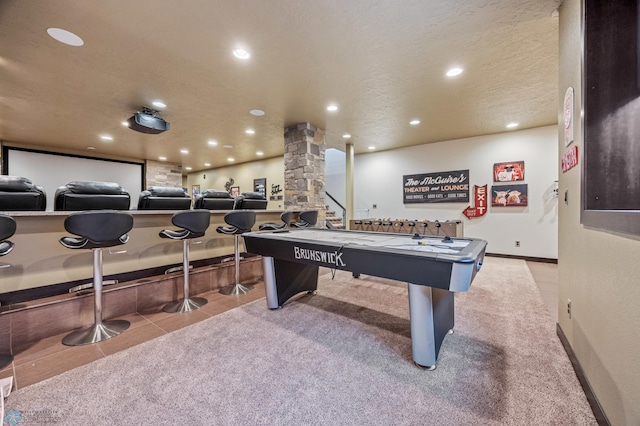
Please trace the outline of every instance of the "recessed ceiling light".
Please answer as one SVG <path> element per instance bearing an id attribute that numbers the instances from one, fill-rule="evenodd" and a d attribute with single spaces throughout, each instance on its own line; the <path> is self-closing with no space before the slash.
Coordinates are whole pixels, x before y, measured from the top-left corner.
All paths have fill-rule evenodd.
<path id="1" fill-rule="evenodd" d="M 208 143 L 209 146 L 217 146 L 218 144 L 216 140 L 209 140 Z"/>
<path id="2" fill-rule="evenodd" d="M 250 114 L 256 116 L 264 116 L 265 114 L 266 113 L 262 110 L 258 109 L 252 109 L 251 111 L 250 109 Z"/>
<path id="3" fill-rule="evenodd" d="M 244 49 L 236 49 L 233 51 L 233 55 L 236 57 L 240 59 L 249 59 L 250 57 L 250 53 Z"/>
<path id="4" fill-rule="evenodd" d="M 350 139 L 351 137 L 351 135 L 349 134 L 344 134 L 341 136 L 345 139 Z"/>
<path id="5" fill-rule="evenodd" d="M 152 104 L 153 105 L 160 108 L 165 108 L 166 106 L 166 104 L 164 102 L 160 101 L 153 101 Z"/>
<path id="6" fill-rule="evenodd" d="M 234 162 L 235 161 L 234 158 L 230 157 L 226 160 L 229 162 Z"/>
<path id="7" fill-rule="evenodd" d="M 456 67 L 450 69 L 446 72 L 446 76 L 451 77 L 460 75 L 463 71 L 463 69 L 461 68 Z"/>
<path id="8" fill-rule="evenodd" d="M 258 151 L 257 150 L 256 155 L 261 156 L 265 155 L 264 154 L 262 151 Z"/>
<path id="9" fill-rule="evenodd" d="M 255 134 L 255 131 L 252 129 L 247 129 L 246 128 L 245 133 L 251 135 Z"/>
<path id="10" fill-rule="evenodd" d="M 223 145 L 223 147 L 229 149 L 233 148 L 233 146 L 231 145 Z"/>
<path id="11" fill-rule="evenodd" d="M 92 146 L 87 146 L 86 149 L 89 150 L 95 150 L 96 148 Z"/>
<path id="12" fill-rule="evenodd" d="M 336 111 L 338 110 L 338 106 L 334 105 L 330 105 L 325 108 L 329 111 Z"/>
<path id="13" fill-rule="evenodd" d="M 68 31 L 58 28 L 48 28 L 47 32 L 51 37 L 60 42 L 69 45 L 78 47 L 84 44 L 83 40 L 78 36 Z"/>
<path id="14" fill-rule="evenodd" d="M 519 124 L 520 123 L 513 122 L 506 125 L 507 128 L 514 128 L 518 126 Z"/>
<path id="15" fill-rule="evenodd" d="M 184 154 L 188 154 L 190 152 L 186 149 L 182 149 L 181 148 L 180 153 Z"/>
<path id="16" fill-rule="evenodd" d="M 207 167 L 211 166 L 211 164 L 209 163 L 204 163 L 204 166 Z"/>
<path id="17" fill-rule="evenodd" d="M 415 119 L 411 121 L 410 122 L 409 124 L 414 126 L 420 124 L 420 120 L 416 119 Z"/>
<path id="18" fill-rule="evenodd" d="M 101 135 L 100 138 L 105 141 L 113 141 L 113 137 L 108 135 Z"/>
<path id="19" fill-rule="evenodd" d="M 165 161 L 167 158 L 165 156 L 162 156 L 158 157 L 160 161 Z"/>
<path id="20" fill-rule="evenodd" d="M 192 170 L 192 167 L 188 166 L 187 166 L 184 168 L 188 171 Z"/>
<path id="21" fill-rule="evenodd" d="M 369 146 L 368 149 L 371 150 L 375 150 L 376 149 L 375 146 Z"/>

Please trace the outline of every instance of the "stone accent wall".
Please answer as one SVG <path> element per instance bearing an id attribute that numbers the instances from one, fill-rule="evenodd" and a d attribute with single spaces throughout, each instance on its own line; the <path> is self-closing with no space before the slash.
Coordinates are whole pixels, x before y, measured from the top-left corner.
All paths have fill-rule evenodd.
<path id="1" fill-rule="evenodd" d="M 290 210 L 306 210 L 315 209 L 319 210 L 318 225 L 324 227 L 326 206 L 325 199 L 325 131 L 309 123 L 303 123 L 285 128 L 284 137 L 285 150 L 284 157 L 284 171 L 285 175 L 284 194 L 284 208 Z"/>
<path id="2" fill-rule="evenodd" d="M 146 164 L 145 189 L 151 186 L 156 186 L 175 187 L 182 188 L 182 164 L 161 162 L 149 160 L 146 160 Z"/>

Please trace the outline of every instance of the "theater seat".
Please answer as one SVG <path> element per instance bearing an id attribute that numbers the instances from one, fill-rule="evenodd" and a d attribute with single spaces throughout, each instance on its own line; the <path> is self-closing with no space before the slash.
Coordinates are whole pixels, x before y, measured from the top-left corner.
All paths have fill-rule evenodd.
<path id="1" fill-rule="evenodd" d="M 34 184 L 28 179 L 23 177 L 2 175 L 0 178 L 0 211 L 42 211 L 46 209 L 46 194 L 43 188 Z"/>
<path id="2" fill-rule="evenodd" d="M 194 209 L 223 210 L 232 210 L 234 207 L 235 200 L 227 191 L 211 189 L 207 189 L 197 196 L 194 205 Z"/>
<path id="3" fill-rule="evenodd" d="M 261 193 L 255 192 L 244 192 L 238 196 L 235 201 L 235 210 L 263 210 L 267 208 L 268 201 Z"/>
<path id="4" fill-rule="evenodd" d="M 130 204 L 130 196 L 128 192 L 122 188 L 119 184 L 110 182 L 78 181 L 74 181 L 57 189 L 55 194 L 54 205 L 54 210 L 69 211 L 100 210 L 108 209 L 117 210 L 129 210 Z"/>
<path id="5" fill-rule="evenodd" d="M 191 197 L 181 188 L 155 186 L 151 186 L 146 190 L 141 192 L 138 201 L 138 210 L 189 210 L 191 207 Z"/>

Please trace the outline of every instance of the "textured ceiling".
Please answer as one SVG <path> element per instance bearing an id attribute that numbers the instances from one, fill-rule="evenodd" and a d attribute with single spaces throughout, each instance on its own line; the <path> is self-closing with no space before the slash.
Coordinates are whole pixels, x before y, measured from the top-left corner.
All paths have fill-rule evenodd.
<path id="1" fill-rule="evenodd" d="M 265 158 L 283 155 L 283 128 L 306 121 L 326 130 L 327 147 L 344 149 L 343 133 L 351 134 L 356 153 L 366 152 L 370 144 L 381 150 L 506 131 L 505 124 L 516 121 L 521 129 L 557 123 L 558 20 L 550 16 L 561 0 L 369 0 L 196 0 L 139 2 L 127 0 L 91 1 L 64 0 L 48 1 L 2 0 L 0 6 L 0 139 L 7 143 L 36 145 L 54 150 L 124 158 L 156 160 L 160 156 L 197 170 L 229 164 L 226 157 L 235 157 L 235 164 L 256 159 L 256 151 L 263 150 Z M 171 130 L 159 135 L 145 135 L 123 127 L 121 122 L 157 98 L 167 103 L 160 116 L 171 123 Z M 64 28 L 84 39 L 83 47 L 72 47 L 53 40 L 45 31 L 50 27 Z M 236 59 L 230 52 L 241 45 L 253 54 L 247 62 Z M 465 68 L 462 76 L 445 78 L 446 70 L 455 65 Z M 249 110 L 257 108 L 267 112 L 263 117 L 251 116 Z M 334 102 L 340 109 L 330 114 L 325 107 Z M 106 143 L 98 137 L 107 133 L 115 139 Z M 408 125 L 414 117 L 422 121 L 417 127 Z M 217 139 L 219 146 L 209 147 L 207 140 Z M 245 128 L 255 128 L 255 135 L 245 135 Z"/>

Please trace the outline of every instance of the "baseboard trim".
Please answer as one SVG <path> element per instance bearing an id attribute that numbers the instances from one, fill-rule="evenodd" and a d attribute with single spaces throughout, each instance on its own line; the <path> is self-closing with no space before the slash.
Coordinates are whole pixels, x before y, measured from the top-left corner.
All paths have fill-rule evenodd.
<path id="1" fill-rule="evenodd" d="M 557 324 L 557 334 L 571 362 L 580 384 L 586 396 L 598 425 L 605 426 L 611 426 L 592 389 L 576 356 L 559 324 Z"/>
<path id="2" fill-rule="evenodd" d="M 492 253 L 486 253 L 486 256 L 495 257 L 515 259 L 519 259 L 521 260 L 538 262 L 549 263 L 558 264 L 558 259 L 548 258 L 534 257 L 526 256 L 522 256 L 502 254 Z"/>

